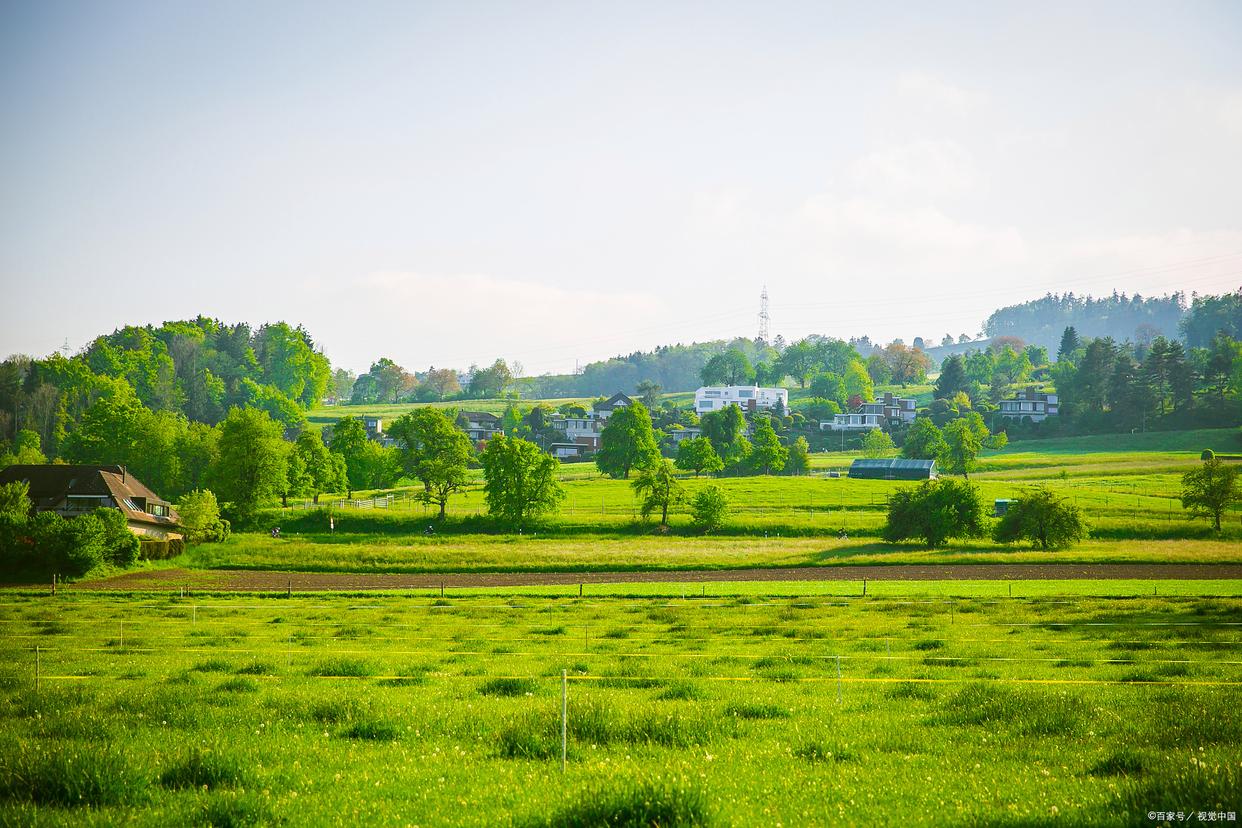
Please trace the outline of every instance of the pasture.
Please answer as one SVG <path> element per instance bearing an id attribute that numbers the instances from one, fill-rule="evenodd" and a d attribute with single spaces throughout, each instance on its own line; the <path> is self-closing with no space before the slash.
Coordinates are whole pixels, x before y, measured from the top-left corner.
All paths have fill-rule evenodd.
<path id="1" fill-rule="evenodd" d="M 735 586 L 730 595 L 545 597 L 503 595 L 207 596 L 0 595 L 0 824 L 424 825 L 765 824 L 1149 824 L 1148 811 L 1242 811 L 1242 603 L 1235 583 L 1199 582 L 1185 595 L 1093 597 L 1090 583 L 1012 599 L 999 592 L 962 598 L 957 585 L 928 583 L 877 595 L 780 597 L 784 585 Z M 566 770 L 561 769 L 562 670 L 568 695 Z"/>

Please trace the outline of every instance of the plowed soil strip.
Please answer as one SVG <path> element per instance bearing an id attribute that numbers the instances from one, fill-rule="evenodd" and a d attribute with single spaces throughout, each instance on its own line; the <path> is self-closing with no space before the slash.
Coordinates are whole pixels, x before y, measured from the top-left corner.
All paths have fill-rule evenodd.
<path id="1" fill-rule="evenodd" d="M 713 570 L 602 572 L 547 572 L 410 574 L 388 573 L 362 574 L 232 570 L 196 570 L 174 569 L 129 573 L 107 579 L 76 584 L 70 589 L 122 591 L 174 590 L 184 587 L 225 591 L 336 591 L 425 589 L 475 587 L 509 587 L 617 583 L 675 583 L 773 581 L 943 580 L 948 581 L 997 580 L 1199 580 L 1242 579 L 1242 564 L 981 564 L 977 565 L 905 565 L 883 566 L 766 568 Z"/>

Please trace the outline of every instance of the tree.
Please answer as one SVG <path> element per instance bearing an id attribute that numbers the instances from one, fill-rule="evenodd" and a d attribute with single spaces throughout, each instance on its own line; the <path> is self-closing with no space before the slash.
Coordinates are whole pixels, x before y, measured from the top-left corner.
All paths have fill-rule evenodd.
<path id="1" fill-rule="evenodd" d="M 959 474 L 968 479 L 969 471 L 975 467 L 978 453 L 985 448 L 1002 448 L 1007 441 L 1003 431 L 993 436 L 988 430 L 981 415 L 974 411 L 967 415 L 953 420 L 944 427 L 942 434 L 946 446 L 940 457 L 942 468 L 949 474 Z"/>
<path id="2" fill-rule="evenodd" d="M 420 497 L 425 502 L 439 507 L 439 519 L 445 519 L 447 501 L 451 495 L 465 488 L 468 475 L 468 466 L 473 454 L 469 439 L 443 411 L 423 406 L 405 414 L 392 424 L 388 432 L 401 443 L 401 456 L 404 469 L 423 483 L 424 490 Z"/>
<path id="3" fill-rule="evenodd" d="M 600 434 L 601 446 L 596 455 L 596 464 L 600 471 L 616 479 L 628 478 L 631 469 L 644 468 L 653 463 L 661 456 L 655 437 L 649 412 L 641 402 L 636 401 L 630 405 L 615 409 Z"/>
<path id="4" fill-rule="evenodd" d="M 708 438 L 701 436 L 682 440 L 678 446 L 677 457 L 675 463 L 677 468 L 687 471 L 693 471 L 696 477 L 704 472 L 713 473 L 723 470 L 724 464 Z"/>
<path id="5" fill-rule="evenodd" d="M 880 458 L 888 455 L 895 450 L 895 445 L 890 435 L 878 427 L 867 432 L 862 441 L 863 456 L 867 458 Z"/>
<path id="6" fill-rule="evenodd" d="M 724 352 L 713 356 L 706 362 L 701 371 L 701 379 L 705 385 L 741 385 L 754 381 L 755 372 L 747 356 L 741 349 L 731 348 Z"/>
<path id="7" fill-rule="evenodd" d="M 1201 466 L 1183 475 L 1181 500 L 1183 508 L 1189 510 L 1193 516 L 1201 516 L 1209 518 L 1217 532 L 1221 531 L 1221 519 L 1226 510 L 1242 496 L 1239 487 L 1239 471 L 1237 467 L 1230 466 L 1215 456 L 1203 462 Z"/>
<path id="8" fill-rule="evenodd" d="M 39 512 L 29 523 L 38 565 L 43 569 L 70 575 L 81 575 L 105 562 L 106 531 L 103 524 L 95 514 L 88 514 L 67 520 L 53 511 Z"/>
<path id="9" fill-rule="evenodd" d="M 442 399 L 449 396 L 461 393 L 461 388 L 456 371 L 449 369 L 432 369 L 428 370 L 425 380 L 424 385 L 432 390 L 437 398 Z"/>
<path id="10" fill-rule="evenodd" d="M 902 449 L 902 457 L 909 459 L 936 459 L 942 456 L 947 448 L 943 435 L 929 417 L 917 417 L 911 425 L 906 435 Z"/>
<path id="11" fill-rule="evenodd" d="M 860 397 L 865 401 L 872 401 L 874 397 L 874 383 L 867 370 L 866 366 L 858 359 L 854 359 L 847 366 L 842 378 L 844 383 L 846 399 L 855 395 Z"/>
<path id="12" fill-rule="evenodd" d="M 886 524 L 883 530 L 883 540 L 892 543 L 914 538 L 921 539 L 929 547 L 934 548 L 944 545 L 947 540 L 957 537 L 979 537 L 984 533 L 983 518 L 983 505 L 977 489 L 967 482 L 942 479 L 925 481 L 917 486 L 900 488 L 889 497 Z"/>
<path id="13" fill-rule="evenodd" d="M 187 543 L 220 542 L 228 538 L 230 530 L 229 522 L 222 519 L 216 497 L 212 491 L 199 489 L 186 494 L 178 505 L 178 511 L 180 515 Z"/>
<path id="14" fill-rule="evenodd" d="M 255 409 L 234 407 L 220 424 L 219 458 L 212 475 L 214 482 L 213 489 L 227 502 L 231 503 L 237 514 L 246 519 L 253 517 L 260 505 L 276 497 L 285 489 L 287 478 L 287 445 L 282 438 L 282 429 L 266 412 Z"/>
<path id="15" fill-rule="evenodd" d="M 668 511 L 671 505 L 684 502 L 686 497 L 684 488 L 676 477 L 672 462 L 662 458 L 642 469 L 631 485 L 641 502 L 640 510 L 645 521 L 653 511 L 659 509 L 661 513 L 661 526 L 668 526 Z"/>
<path id="16" fill-rule="evenodd" d="M 750 457 L 750 466 L 765 475 L 780 471 L 784 468 L 789 456 L 789 450 L 782 446 L 769 417 L 762 417 L 756 425 L 753 433 L 752 450 Z"/>
<path id="17" fill-rule="evenodd" d="M 922 382 L 926 377 L 927 372 L 931 366 L 931 360 L 921 349 L 908 347 L 900 342 L 893 342 L 885 348 L 884 355 L 892 375 L 893 381 L 899 383 L 903 388 L 912 383 Z"/>
<path id="18" fill-rule="evenodd" d="M 1028 540 L 1043 550 L 1066 548 L 1086 537 L 1087 529 L 1078 507 L 1041 486 L 1010 504 L 1006 512 L 994 529 L 993 537 L 999 543 L 1010 543 L 1020 540 Z"/>
<path id="19" fill-rule="evenodd" d="M 892 379 L 892 372 L 887 361 L 882 353 L 873 353 L 866 359 L 866 369 L 874 384 L 884 384 L 889 383 Z"/>
<path id="20" fill-rule="evenodd" d="M 348 485 L 347 466 L 344 458 L 341 454 L 330 451 L 319 435 L 311 430 L 300 433 L 294 444 L 292 459 L 296 457 L 302 471 L 303 481 L 300 487 L 301 493 L 313 497 L 313 502 L 317 504 L 322 493 L 344 491 Z"/>
<path id="21" fill-rule="evenodd" d="M 702 532 L 707 533 L 717 530 L 722 526 L 728 515 L 729 502 L 725 494 L 718 486 L 708 485 L 699 491 L 691 501 L 691 516 L 692 524 Z"/>
<path id="22" fill-rule="evenodd" d="M 369 441 L 366 428 L 361 419 L 353 416 L 346 416 L 337 421 L 333 426 L 328 445 L 331 451 L 342 456 L 346 464 L 348 489 L 366 489 L 368 476 L 365 455 Z"/>
<path id="23" fill-rule="evenodd" d="M 636 384 L 636 391 L 640 396 L 642 403 L 647 407 L 649 411 L 653 411 L 659 408 L 661 387 L 658 383 L 650 380 L 643 380 Z"/>
<path id="24" fill-rule="evenodd" d="M 840 376 L 834 373 L 826 372 L 817 372 L 811 378 L 809 384 L 810 392 L 814 397 L 832 400 L 843 406 L 845 405 L 848 398 L 846 385 Z"/>
<path id="25" fill-rule="evenodd" d="M 733 403 L 720 409 L 703 414 L 700 421 L 700 426 L 703 436 L 707 438 L 720 456 L 724 458 L 741 438 L 746 424 L 745 418 L 740 408 Z"/>
<path id="26" fill-rule="evenodd" d="M 961 356 L 955 354 L 945 359 L 941 367 L 941 372 L 934 388 L 933 396 L 937 399 L 951 399 L 958 391 L 966 391 L 970 386 L 970 381 L 966 374 L 964 362 Z"/>
<path id="27" fill-rule="evenodd" d="M 785 468 L 788 473 L 794 475 L 801 475 L 807 473 L 810 467 L 809 450 L 809 444 L 805 437 L 800 435 L 789 447 L 789 456 Z"/>
<path id="28" fill-rule="evenodd" d="M 1074 353 L 1081 347 L 1081 342 L 1078 334 L 1076 330 L 1073 326 L 1069 326 L 1064 329 L 1057 353 L 1057 361 L 1060 362 L 1072 358 Z"/>
<path id="29" fill-rule="evenodd" d="M 475 369 L 471 374 L 469 386 L 470 396 L 477 399 L 498 397 L 513 380 L 512 371 L 503 359 L 497 359 L 491 366 L 485 369 Z"/>
<path id="30" fill-rule="evenodd" d="M 779 372 L 783 376 L 790 376 L 798 382 L 800 387 L 805 388 L 808 379 L 819 364 L 819 356 L 813 343 L 805 339 L 789 346 L 785 349 L 777 363 Z"/>
<path id="31" fill-rule="evenodd" d="M 481 457 L 485 479 L 484 491 L 489 513 L 512 527 L 521 527 L 531 518 L 554 510 L 565 495 L 564 490 L 557 478 L 560 462 L 541 451 L 534 443 L 498 434 L 490 440 Z"/>
<path id="32" fill-rule="evenodd" d="M 92 514 L 102 527 L 101 546 L 104 560 L 117 566 L 126 567 L 130 566 L 137 560 L 140 549 L 139 538 L 129 529 L 127 518 L 118 508 L 101 508 L 96 510 Z"/>

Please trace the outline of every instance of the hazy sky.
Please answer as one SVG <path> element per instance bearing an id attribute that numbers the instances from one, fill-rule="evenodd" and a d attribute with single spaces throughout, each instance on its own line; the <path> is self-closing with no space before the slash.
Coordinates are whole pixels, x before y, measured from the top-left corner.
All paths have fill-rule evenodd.
<path id="1" fill-rule="evenodd" d="M 1242 3 L 907 3 L 573 3 L 30 2 L 0 6 L 0 351 L 45 354 L 67 342 L 75 349 L 116 327 L 205 314 L 228 320 L 302 322 L 336 364 L 362 370 L 383 354 L 413 369 L 516 359 L 531 373 L 569 371 L 582 362 L 650 346 L 756 333 L 760 288 L 769 286 L 773 334 L 898 337 L 975 333 L 991 309 L 1054 291 L 1222 292 L 1242 285 Z"/>

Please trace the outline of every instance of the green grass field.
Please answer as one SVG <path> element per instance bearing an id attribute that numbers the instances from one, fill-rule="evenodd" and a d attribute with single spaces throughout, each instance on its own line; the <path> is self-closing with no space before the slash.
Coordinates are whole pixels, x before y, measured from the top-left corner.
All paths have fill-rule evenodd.
<path id="1" fill-rule="evenodd" d="M 1019 496 L 1033 486 L 1044 485 L 1081 506 L 1094 537 L 1070 550 L 1044 553 L 1020 546 L 1002 546 L 985 539 L 955 542 L 938 551 L 879 542 L 887 497 L 904 483 L 827 477 L 830 470 L 845 470 L 855 454 L 814 454 L 812 474 L 804 477 L 684 478 L 690 494 L 708 484 L 720 485 L 732 502 L 732 515 L 721 532 L 708 538 L 692 534 L 686 506 L 673 508 L 671 533 L 663 534 L 641 521 L 629 482 L 604 478 L 588 463 L 562 467 L 567 496 L 559 512 L 519 535 L 502 532 L 488 522 L 478 473 L 470 490 L 450 501 L 449 520 L 430 538 L 422 533 L 435 514 L 409 498 L 410 490 L 395 490 L 399 498 L 388 508 L 333 507 L 335 531 L 329 531 L 327 512 L 298 508 L 268 513 L 264 522 L 282 527 L 282 539 L 273 539 L 264 533 L 240 533 L 225 543 L 196 547 L 174 563 L 199 568 L 300 569 L 353 572 L 615 570 L 914 563 L 1095 562 L 1242 562 L 1242 511 L 1235 507 L 1227 516 L 1224 533 L 1217 537 L 1204 520 L 1191 520 L 1180 506 L 1181 475 L 1199 463 L 1199 446 L 1223 447 L 1237 435 L 1231 429 L 1152 436 L 1078 438 L 1040 447 L 1034 441 L 983 457 L 980 471 L 970 475 L 986 501 Z M 835 537 L 845 527 L 849 540 Z"/>
<path id="2" fill-rule="evenodd" d="M 764 590 L 733 598 L 351 597 L 130 597 L 3 595 L 0 613 L 0 823 L 30 825 L 568 825 L 1048 824 L 1149 825 L 1148 811 L 1242 811 L 1242 600 L 1235 597 L 1089 598 L 1090 584 L 1040 598 L 979 597 L 950 600 L 925 583 L 907 595 L 773 597 Z M 568 674 L 567 769 L 561 773 L 561 670 Z"/>

